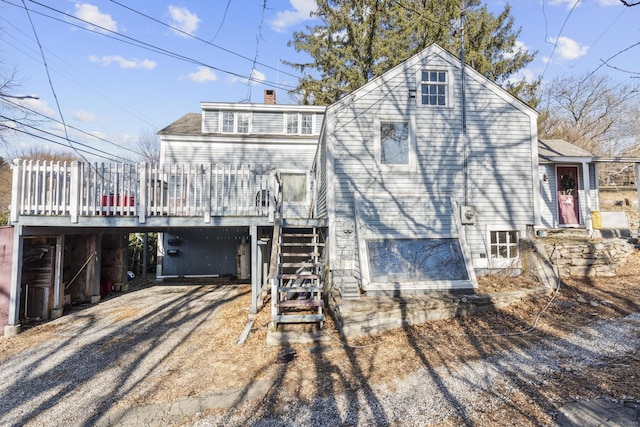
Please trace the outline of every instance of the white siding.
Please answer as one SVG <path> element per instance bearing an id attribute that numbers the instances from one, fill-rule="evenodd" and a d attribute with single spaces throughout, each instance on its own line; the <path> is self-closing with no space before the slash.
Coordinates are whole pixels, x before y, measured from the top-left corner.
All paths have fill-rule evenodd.
<path id="1" fill-rule="evenodd" d="M 268 143 L 250 143 L 232 142 L 222 143 L 212 142 L 176 141 L 166 140 L 165 145 L 165 163 L 185 163 L 198 164 L 221 163 L 260 165 L 264 171 L 277 168 L 286 169 L 310 170 L 314 156 L 316 144 L 313 142 L 304 144 Z"/>
<path id="2" fill-rule="evenodd" d="M 220 115 L 218 110 L 210 111 L 212 110 L 206 110 L 202 112 L 203 118 L 203 127 L 202 129 L 203 133 L 220 133 L 220 126 L 219 121 L 220 123 L 219 115 Z"/>
<path id="3" fill-rule="evenodd" d="M 326 178 L 333 181 L 333 207 L 326 212 L 335 215 L 336 226 L 328 230 L 335 243 L 330 261 L 340 263 L 340 267 L 357 267 L 355 235 L 345 239 L 345 227 L 355 218 L 354 199 L 359 194 L 368 210 L 364 217 L 366 229 L 359 232 L 420 236 L 435 233 L 450 234 L 453 215 L 448 199 L 449 195 L 460 205 L 464 204 L 464 144 L 460 98 L 460 70 L 452 57 L 432 54 L 424 58 L 423 64 L 408 62 L 368 85 L 328 109 L 326 118 L 332 122 L 326 129 L 327 150 L 335 157 L 333 173 Z M 477 208 L 477 224 L 466 229 L 472 256 L 477 258 L 486 253 L 483 228 L 493 224 L 524 231 L 527 225 L 534 223 L 534 200 L 533 152 L 532 145 L 536 140 L 536 129 L 532 125 L 535 114 L 491 84 L 476 77 L 466 79 L 469 190 L 468 204 Z M 379 172 L 375 165 L 373 124 L 375 118 L 406 117 L 415 116 L 417 171 Z M 450 103 L 447 107 L 419 106 L 420 90 L 417 84 L 418 73 L 423 67 L 447 70 L 453 83 L 449 88 Z M 409 89 L 417 89 L 418 99 L 409 99 Z M 353 257 L 351 264 L 344 258 L 345 253 Z"/>
<path id="4" fill-rule="evenodd" d="M 284 117 L 282 112 L 254 112 L 252 119 L 252 133 L 259 135 L 263 134 L 272 135 L 284 134 Z"/>

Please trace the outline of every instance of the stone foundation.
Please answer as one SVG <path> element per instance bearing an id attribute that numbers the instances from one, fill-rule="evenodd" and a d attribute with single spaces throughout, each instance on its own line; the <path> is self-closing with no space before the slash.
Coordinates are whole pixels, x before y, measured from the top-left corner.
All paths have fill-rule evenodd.
<path id="1" fill-rule="evenodd" d="M 635 246 L 623 239 L 603 239 L 598 241 L 568 242 L 558 243 L 554 245 L 545 243 L 545 249 L 554 268 L 563 277 L 571 276 L 580 277 L 611 277 L 616 275 L 616 270 L 619 265 L 625 262 L 627 257 L 634 251 Z"/>

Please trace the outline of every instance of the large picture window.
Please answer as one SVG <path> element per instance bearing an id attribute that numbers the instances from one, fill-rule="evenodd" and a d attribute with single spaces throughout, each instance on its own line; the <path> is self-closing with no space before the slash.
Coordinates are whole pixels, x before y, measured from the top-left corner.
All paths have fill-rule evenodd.
<path id="1" fill-rule="evenodd" d="M 465 261 L 458 238 L 439 238 L 437 239 L 384 239 L 367 241 L 370 281 L 379 283 L 436 281 L 441 280 L 469 280 Z"/>
<path id="2" fill-rule="evenodd" d="M 448 106 L 448 78 L 446 71 L 441 71 L 423 70 L 421 74 L 421 101 L 422 105 L 443 106 Z"/>

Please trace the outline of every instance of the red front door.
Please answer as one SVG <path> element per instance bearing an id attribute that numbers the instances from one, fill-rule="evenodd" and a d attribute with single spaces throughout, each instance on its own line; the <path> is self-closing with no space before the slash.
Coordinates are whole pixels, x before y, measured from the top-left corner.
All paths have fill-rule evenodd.
<path id="1" fill-rule="evenodd" d="M 578 167 L 570 166 L 559 166 L 556 173 L 557 179 L 558 210 L 559 216 L 559 225 L 580 225 L 579 210 L 578 187 Z"/>

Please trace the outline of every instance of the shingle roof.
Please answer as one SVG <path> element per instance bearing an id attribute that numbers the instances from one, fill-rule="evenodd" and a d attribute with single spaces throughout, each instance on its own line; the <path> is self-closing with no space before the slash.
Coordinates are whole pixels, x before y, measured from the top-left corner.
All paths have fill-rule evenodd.
<path id="1" fill-rule="evenodd" d="M 176 135 L 193 136 L 202 134 L 202 115 L 199 113 L 189 113 L 172 123 L 158 132 L 158 135 Z"/>
<path id="2" fill-rule="evenodd" d="M 545 160 L 551 160 L 552 158 L 563 157 L 593 157 L 593 154 L 566 141 L 559 139 L 550 139 L 548 140 L 539 140 L 538 145 L 538 149 L 539 157 Z"/>

